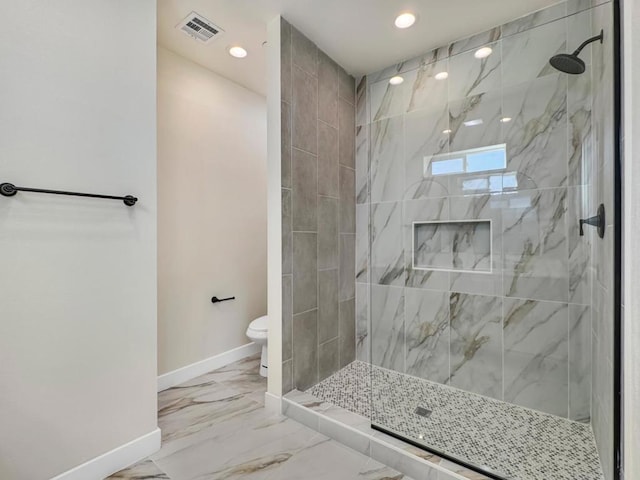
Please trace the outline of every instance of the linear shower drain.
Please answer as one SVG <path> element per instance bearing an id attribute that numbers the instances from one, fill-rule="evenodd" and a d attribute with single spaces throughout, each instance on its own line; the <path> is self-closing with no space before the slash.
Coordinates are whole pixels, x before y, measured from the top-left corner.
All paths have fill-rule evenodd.
<path id="1" fill-rule="evenodd" d="M 430 410 L 426 408 L 418 406 L 415 410 L 414 413 L 423 417 L 428 418 L 432 414 L 432 410 Z"/>

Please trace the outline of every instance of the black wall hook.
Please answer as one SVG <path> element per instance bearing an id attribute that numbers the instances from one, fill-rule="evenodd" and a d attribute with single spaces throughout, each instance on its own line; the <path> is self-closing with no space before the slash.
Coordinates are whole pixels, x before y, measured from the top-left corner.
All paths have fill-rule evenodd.
<path id="1" fill-rule="evenodd" d="M 604 237 L 606 224 L 605 209 L 604 204 L 600 204 L 596 215 L 586 219 L 579 219 L 580 230 L 579 235 L 584 237 L 584 232 L 583 228 L 584 224 L 597 227 L 597 232 L 599 237 L 602 238 Z"/>
<path id="2" fill-rule="evenodd" d="M 218 297 L 214 296 L 211 300 L 212 303 L 218 303 L 235 299 L 235 295 L 234 297 L 231 297 L 220 299 Z"/>

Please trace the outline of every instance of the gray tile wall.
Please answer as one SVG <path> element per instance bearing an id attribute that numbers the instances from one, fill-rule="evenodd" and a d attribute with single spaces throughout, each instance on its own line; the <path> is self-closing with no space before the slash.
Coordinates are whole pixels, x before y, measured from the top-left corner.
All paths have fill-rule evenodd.
<path id="1" fill-rule="evenodd" d="M 283 313 L 283 394 L 295 389 L 305 390 L 355 359 L 355 164 L 355 80 L 291 24 L 281 19 L 282 179 Z"/>
<path id="2" fill-rule="evenodd" d="M 610 297 L 612 251 L 611 234 L 600 240 L 590 228 L 582 238 L 578 234 L 578 220 L 592 215 L 603 198 L 612 213 L 612 158 L 611 65 L 611 38 L 582 51 L 588 72 L 580 76 L 563 75 L 547 65 L 551 55 L 571 50 L 603 28 L 611 33 L 610 3 L 571 0 L 358 79 L 356 83 L 356 323 L 357 357 L 381 366 L 583 422 L 593 421 L 596 438 L 600 427 L 603 451 L 611 448 L 610 398 L 612 309 Z M 492 274 L 412 269 L 412 221 L 492 220 Z M 507 167 L 501 171 L 443 176 L 431 175 L 430 156 L 503 143 L 507 149 Z M 490 46 L 494 53 L 482 61 L 474 57 L 476 48 Z M 402 85 L 392 86 L 387 80 L 397 74 L 404 78 Z M 463 122 L 483 118 L 483 124 L 469 127 Z M 446 71 L 449 78 L 437 81 L 434 74 Z"/>

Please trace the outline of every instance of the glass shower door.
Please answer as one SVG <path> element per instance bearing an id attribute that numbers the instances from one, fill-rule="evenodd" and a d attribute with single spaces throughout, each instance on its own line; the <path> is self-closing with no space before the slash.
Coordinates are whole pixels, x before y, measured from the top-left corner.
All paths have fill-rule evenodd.
<path id="1" fill-rule="evenodd" d="M 366 303 L 360 308 L 368 314 L 372 426 L 495 478 L 533 479 L 613 479 L 613 207 L 614 182 L 613 37 L 612 4 L 568 1 L 366 77 L 366 138 L 357 150 L 368 157 L 368 169 L 357 173 L 367 187 L 367 219 L 357 229 L 368 229 L 368 263 Z M 557 57 L 574 51 L 589 39 L 577 55 Z M 403 82 L 388 82 L 393 75 L 403 77 Z"/>

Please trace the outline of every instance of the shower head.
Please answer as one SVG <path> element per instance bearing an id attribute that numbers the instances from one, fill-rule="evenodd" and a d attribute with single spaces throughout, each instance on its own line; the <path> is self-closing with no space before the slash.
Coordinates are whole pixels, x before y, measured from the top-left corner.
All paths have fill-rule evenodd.
<path id="1" fill-rule="evenodd" d="M 570 74 L 582 74 L 586 69 L 584 61 L 580 59 L 577 55 L 573 54 L 568 54 L 564 53 L 553 56 L 550 60 L 550 64 L 556 69 L 562 72 Z"/>
<path id="2" fill-rule="evenodd" d="M 596 41 L 603 42 L 603 30 L 601 30 L 600 34 L 585 41 L 571 54 L 564 53 L 553 56 L 549 61 L 554 68 L 562 72 L 575 75 L 584 73 L 586 67 L 584 61 L 578 57 L 583 48 L 587 45 Z"/>

